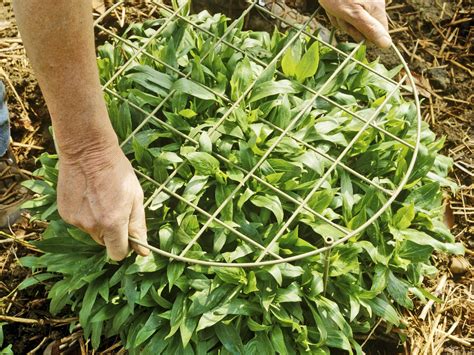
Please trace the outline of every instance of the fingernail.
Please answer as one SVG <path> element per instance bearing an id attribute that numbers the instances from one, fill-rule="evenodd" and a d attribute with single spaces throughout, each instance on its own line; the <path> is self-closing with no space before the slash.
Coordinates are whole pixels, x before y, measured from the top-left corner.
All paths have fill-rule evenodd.
<path id="1" fill-rule="evenodd" d="M 388 35 L 383 35 L 380 40 L 380 46 L 383 48 L 389 48 L 392 44 L 392 40 L 390 36 Z"/>

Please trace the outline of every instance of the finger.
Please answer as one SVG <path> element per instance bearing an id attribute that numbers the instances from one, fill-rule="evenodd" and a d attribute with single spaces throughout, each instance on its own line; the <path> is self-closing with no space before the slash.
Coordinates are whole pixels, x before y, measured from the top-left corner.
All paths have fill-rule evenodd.
<path id="1" fill-rule="evenodd" d="M 327 14 L 327 15 L 332 25 L 337 28 L 338 26 L 337 20 L 336 17 L 333 16 L 328 13 Z"/>
<path id="2" fill-rule="evenodd" d="M 118 261 L 122 260 L 127 256 L 129 252 L 128 229 L 126 225 L 124 225 L 119 227 L 105 231 L 103 233 L 103 238 L 109 257 L 113 260 Z"/>
<path id="3" fill-rule="evenodd" d="M 140 198 L 136 198 L 133 205 L 130 218 L 129 225 L 128 229 L 129 235 L 141 241 L 142 243 L 147 244 L 147 229 L 146 224 L 145 213 L 143 205 L 143 200 Z M 135 252 L 140 255 L 145 256 L 149 255 L 149 250 L 144 247 L 132 242 L 131 245 Z"/>
<path id="4" fill-rule="evenodd" d="M 368 12 L 378 21 L 382 24 L 387 32 L 388 32 L 388 20 L 387 15 L 384 4 L 379 6 L 376 5 L 369 9 L 365 6 L 370 6 L 366 3 L 362 3 L 362 4 L 366 10 Z"/>
<path id="5" fill-rule="evenodd" d="M 388 48 L 392 43 L 391 37 L 388 33 L 383 24 L 373 17 L 364 9 L 360 7 L 360 10 L 352 12 L 346 16 L 345 20 L 350 24 L 357 30 L 364 35 L 365 38 L 376 45 L 382 48 Z"/>
<path id="6" fill-rule="evenodd" d="M 90 223 L 90 219 L 87 219 L 87 222 L 80 222 L 76 220 L 72 221 L 70 223 L 89 235 L 94 241 L 100 245 L 105 246 L 104 239 L 103 241 L 103 236 L 94 224 Z M 91 214 L 86 214 L 89 215 Z"/>
<path id="7" fill-rule="evenodd" d="M 84 230 L 82 230 L 86 232 L 87 233 L 89 233 L 92 239 L 100 245 L 105 246 L 105 243 L 103 239 L 103 235 L 102 235 L 98 233 L 91 233 Z"/>
<path id="8" fill-rule="evenodd" d="M 341 29 L 353 38 L 356 42 L 360 42 L 364 40 L 365 39 L 363 35 L 355 28 L 344 20 L 338 20 L 339 25 Z"/>

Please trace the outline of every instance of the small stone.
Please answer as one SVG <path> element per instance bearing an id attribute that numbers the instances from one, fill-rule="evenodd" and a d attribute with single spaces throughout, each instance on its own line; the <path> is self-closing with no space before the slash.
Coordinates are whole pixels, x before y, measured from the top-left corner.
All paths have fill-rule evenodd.
<path id="1" fill-rule="evenodd" d="M 470 266 L 470 264 L 468 260 L 462 256 L 455 256 L 457 257 L 453 257 L 451 261 L 450 270 L 454 275 L 458 275 L 466 273 Z"/>
<path id="2" fill-rule="evenodd" d="M 428 70 L 429 74 L 431 83 L 434 88 L 439 89 L 445 91 L 449 89 L 451 84 L 451 79 L 450 79 L 448 71 L 442 68 L 436 68 Z"/>

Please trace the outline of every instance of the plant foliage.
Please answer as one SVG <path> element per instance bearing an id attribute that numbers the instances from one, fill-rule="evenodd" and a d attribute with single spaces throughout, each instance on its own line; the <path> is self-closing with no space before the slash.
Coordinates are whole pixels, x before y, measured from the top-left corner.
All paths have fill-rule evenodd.
<path id="1" fill-rule="evenodd" d="M 389 196 L 339 167 L 321 181 L 331 162 L 322 155 L 337 158 L 364 123 L 321 98 L 310 104 L 313 94 L 302 86 L 320 90 L 334 102 L 368 120 L 395 86 L 355 63 L 348 63 L 332 81 L 328 81 L 345 57 L 303 36 L 292 42 L 294 30 L 286 34 L 242 31 L 239 23 L 225 39 L 245 51 L 245 55 L 218 41 L 229 26 L 225 16 L 201 13 L 187 18 L 209 32 L 193 28 L 188 22 L 173 18 L 165 27 L 163 18 L 131 26 L 123 36 L 127 40 L 108 43 L 99 48 L 99 67 L 103 85 L 136 53 L 136 49 L 161 30 L 145 51 L 134 58 L 123 74 L 113 81 L 105 95 L 111 120 L 125 151 L 142 177 L 142 186 L 148 199 L 147 216 L 149 243 L 178 255 L 207 222 L 207 228 L 186 255 L 198 259 L 232 262 L 253 262 L 262 251 L 207 216 L 220 209 L 217 219 L 266 247 L 317 182 L 322 186 L 307 203 L 312 210 L 349 230 L 355 230 L 381 208 Z M 297 262 L 253 269 L 208 267 L 179 263 L 153 254 L 147 257 L 132 255 L 119 264 L 106 259 L 105 251 L 81 231 L 63 222 L 56 211 L 55 192 L 57 176 L 57 156 L 43 155 L 37 175 L 43 179 L 25 184 L 40 196 L 27 204 L 39 218 L 50 222 L 43 239 L 36 244 L 45 254 L 39 257 L 23 257 L 22 262 L 40 272 L 21 286 L 25 287 L 51 278 L 49 294 L 52 314 L 67 306 L 77 313 L 85 335 L 98 348 L 102 338 L 118 335 L 130 353 L 161 354 L 267 354 L 328 353 L 332 347 L 361 354 L 354 333 L 367 333 L 381 317 L 387 327 L 400 326 L 399 310 L 413 307 L 413 298 L 436 299 L 421 287 L 424 277 L 437 273 L 430 260 L 433 251 L 459 253 L 463 251 L 442 222 L 442 186 L 454 187 L 446 177 L 452 162 L 438 153 L 443 144 L 423 123 L 422 144 L 415 171 L 394 204 L 365 231 L 333 249 L 329 255 L 319 254 Z M 388 190 L 394 190 L 402 179 L 411 160 L 413 150 L 369 126 L 341 162 Z M 324 238 L 340 239 L 342 232 L 303 208 L 270 251 L 286 258 L 324 246 Z M 396 92 L 374 123 L 413 145 L 416 137 L 416 108 Z M 377 61 L 369 62 L 362 46 L 354 56 L 385 76 L 396 77 L 398 69 L 389 71 Z M 266 159 L 260 160 L 297 115 L 301 116 Z M 338 46 L 347 53 L 355 48 L 351 43 Z M 288 48 L 280 60 L 272 60 L 287 44 Z M 326 260 L 329 265 L 328 280 L 323 279 Z M 243 179 L 252 168 L 256 177 Z M 159 106 L 154 118 L 147 116 Z M 238 102 L 230 113 L 231 102 Z"/>

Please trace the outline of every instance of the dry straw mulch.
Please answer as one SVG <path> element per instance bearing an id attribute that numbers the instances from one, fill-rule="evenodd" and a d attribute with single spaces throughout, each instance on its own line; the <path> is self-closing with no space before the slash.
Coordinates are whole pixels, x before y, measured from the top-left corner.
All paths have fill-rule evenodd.
<path id="1" fill-rule="evenodd" d="M 420 94 L 424 100 L 423 109 L 423 117 L 435 130 L 438 134 L 446 136 L 446 146 L 445 153 L 454 159 L 453 177 L 460 187 L 456 196 L 446 196 L 446 223 L 451 226 L 456 237 L 463 242 L 467 250 L 465 257 L 454 257 L 438 256 L 435 260 L 441 271 L 436 280 L 428 280 L 429 289 L 443 301 L 438 304 L 431 301 L 425 305 L 419 304 L 417 308 L 407 313 L 408 331 L 408 340 L 405 344 L 405 353 L 410 354 L 472 354 L 474 343 L 474 313 L 473 272 L 474 192 L 473 175 L 474 169 L 473 96 L 473 82 L 474 70 L 472 62 L 473 24 L 474 7 L 470 1 L 405 0 L 407 1 L 393 1 L 388 5 L 391 29 L 397 46 L 402 50 L 412 69 L 417 80 Z"/>

